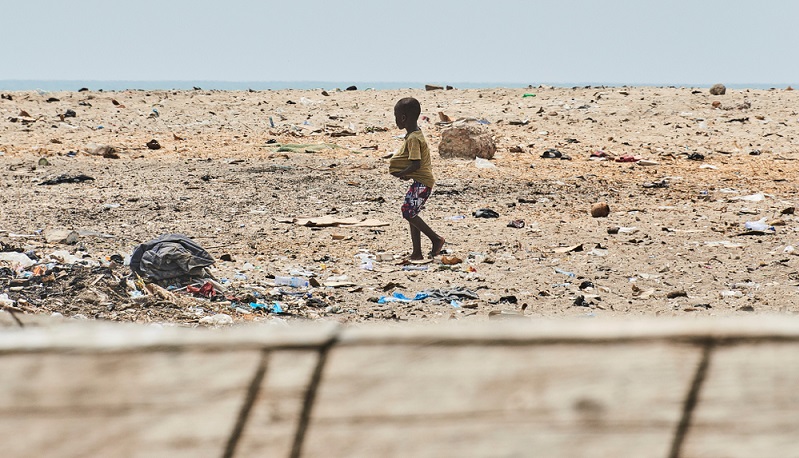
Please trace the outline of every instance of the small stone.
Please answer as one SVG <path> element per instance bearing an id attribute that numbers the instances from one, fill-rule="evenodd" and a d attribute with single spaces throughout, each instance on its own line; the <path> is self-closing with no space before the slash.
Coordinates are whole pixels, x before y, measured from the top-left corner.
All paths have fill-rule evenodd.
<path id="1" fill-rule="evenodd" d="M 601 218 L 609 216 L 610 210 L 608 204 L 604 202 L 599 202 L 592 205 L 591 209 L 591 213 L 592 217 L 597 218 Z"/>
<path id="2" fill-rule="evenodd" d="M 161 146 L 157 140 L 153 139 L 152 140 L 146 143 L 146 145 L 149 149 L 156 150 L 160 149 L 162 147 Z"/>
<path id="3" fill-rule="evenodd" d="M 726 87 L 722 84 L 715 84 L 710 88 L 709 93 L 712 95 L 724 95 L 726 92 Z"/>
<path id="4" fill-rule="evenodd" d="M 718 101 L 714 101 L 712 104 L 713 108 L 717 108 L 717 109 L 721 107 L 721 103 Z"/>

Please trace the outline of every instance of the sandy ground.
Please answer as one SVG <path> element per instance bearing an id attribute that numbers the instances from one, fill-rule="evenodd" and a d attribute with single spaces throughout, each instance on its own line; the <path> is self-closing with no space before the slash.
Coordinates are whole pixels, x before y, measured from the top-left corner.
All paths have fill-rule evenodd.
<path id="1" fill-rule="evenodd" d="M 425 321 L 558 316 L 719 315 L 799 311 L 799 253 L 795 207 L 799 93 L 788 90 L 728 90 L 726 95 L 711 96 L 706 88 L 598 88 L 594 87 L 431 91 L 298 91 L 222 92 L 218 91 L 14 92 L 0 103 L 0 250 L 33 251 L 49 268 L 26 280 L 0 260 L 0 291 L 18 311 L 123 321 L 193 323 L 212 314 L 227 313 L 234 321 L 320 319 L 354 322 L 368 320 Z M 405 95 L 419 98 L 423 109 L 421 126 L 431 146 L 438 185 L 422 215 L 447 241 L 448 254 L 464 261 L 449 267 L 436 259 L 423 270 L 404 270 L 400 262 L 410 251 L 408 228 L 398 212 L 406 184 L 388 175 L 386 156 L 402 144 L 391 113 L 394 102 Z M 166 233 L 183 233 L 203 245 L 218 260 L 212 273 L 228 287 L 215 301 L 187 296 L 130 298 L 132 283 L 119 283 L 130 273 L 127 267 L 108 261 L 112 255 L 128 256 L 136 245 Z M 443 159 L 437 153 L 442 126 L 436 125 L 439 110 L 453 118 L 470 117 L 486 120 L 498 146 L 493 169 L 477 168 L 474 161 Z M 294 269 L 314 273 L 319 281 L 347 279 L 354 286 L 277 291 L 270 276 L 287 275 Z M 480 299 L 375 303 L 376 298 L 398 292 L 411 296 L 422 290 L 457 287 L 475 292 Z M 309 228 L 284 220 L 326 216 L 379 219 L 390 225 L 370 228 Z M 76 245 L 48 244 L 42 234 L 54 228 L 70 228 L 82 234 Z M 269 142 L 303 144 L 333 143 L 341 148 L 307 152 L 280 152 Z M 65 174 L 90 176 L 95 180 L 46 186 L 38 183 Z M 279 302 L 285 314 L 251 311 L 248 302 L 270 303 Z M 744 223 L 764 218 L 772 228 L 759 235 L 745 232 Z M 88 153 L 97 145 L 113 145 L 120 158 L 107 158 Z M 608 218 L 592 218 L 589 209 L 602 200 L 612 209 Z M 657 163 L 649 166 L 612 161 L 628 154 Z M 74 264 L 49 257 L 59 249 L 83 259 Z M 473 211 L 487 207 L 501 214 L 497 219 L 473 218 Z M 373 270 L 361 269 L 356 254 L 374 254 Z M 573 160 L 541 158 L 548 148 L 556 149 Z M 590 160 L 595 151 L 606 151 L 611 160 Z M 523 229 L 506 226 L 515 218 L 526 221 Z M 144 145 L 154 138 L 163 146 L 157 151 Z M 73 109 L 76 117 L 58 117 Z M 687 159 L 697 152 L 704 160 Z"/>

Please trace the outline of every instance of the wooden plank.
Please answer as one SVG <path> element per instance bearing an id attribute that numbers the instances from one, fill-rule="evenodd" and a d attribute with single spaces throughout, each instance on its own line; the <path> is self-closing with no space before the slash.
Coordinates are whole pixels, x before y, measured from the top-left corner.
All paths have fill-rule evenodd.
<path id="1" fill-rule="evenodd" d="M 10 312 L 0 310 L 0 327 L 3 331 L 7 330 L 4 328 L 14 328 L 19 327 L 19 323 Z"/>
<path id="2" fill-rule="evenodd" d="M 320 323 L 313 325 L 297 325 L 290 327 L 275 325 L 263 325 L 241 326 L 220 330 L 149 326 L 88 321 L 81 322 L 71 321 L 58 326 L 52 326 L 47 329 L 37 328 L 9 328 L 8 332 L 0 332 L 0 353 L 45 351 L 92 352 L 158 351 L 163 349 L 201 351 L 254 350 L 269 348 L 318 348 L 334 339 L 340 327 L 334 323 Z"/>
<path id="3" fill-rule="evenodd" d="M 340 345 L 362 345 L 374 343 L 412 343 L 416 344 L 437 343 L 457 345 L 463 342 L 488 342 L 512 344 L 563 342 L 676 341 L 698 341 L 705 342 L 709 340 L 726 341 L 767 339 L 771 340 L 782 339 L 799 340 L 799 321 L 798 317 L 774 316 L 757 316 L 753 317 L 720 317 L 698 318 L 642 319 L 545 320 L 496 323 L 475 322 L 471 323 L 454 322 L 431 325 L 415 325 L 392 327 L 389 333 L 385 326 L 365 326 L 343 329 L 339 338 Z"/>
<path id="4" fill-rule="evenodd" d="M 769 343 L 717 348 L 712 354 L 706 378 L 699 395 L 699 402 L 694 412 L 683 449 L 685 457 L 799 457 L 799 382 L 799 343 Z"/>
<path id="5" fill-rule="evenodd" d="M 0 356 L 0 439 L 4 456 L 25 457 L 60 456 L 157 456 L 184 457 L 220 456 L 232 429 L 261 354 L 257 351 L 230 351 L 225 353 L 161 352 L 118 354 L 17 354 Z"/>
<path id="6" fill-rule="evenodd" d="M 45 315 L 40 315 L 25 313 L 15 312 L 13 316 L 10 312 L 0 310 L 0 327 L 3 331 L 8 330 L 4 328 L 19 328 L 21 323 L 25 328 L 38 327 L 52 327 L 64 325 L 65 319 L 63 318 L 58 318 Z"/>
<path id="7" fill-rule="evenodd" d="M 264 457 L 288 457 L 290 454 L 300 415 L 308 385 L 319 358 L 318 351 L 274 351 L 269 354 L 266 375 L 253 406 L 251 413 L 237 450 L 236 456 L 245 457 L 253 456 Z"/>
<path id="8" fill-rule="evenodd" d="M 698 347 L 651 343 L 636 344 L 512 346 L 463 345 L 459 346 L 381 345 L 335 347 L 330 351 L 303 450 L 305 456 L 531 456 L 666 456 L 701 352 Z"/>

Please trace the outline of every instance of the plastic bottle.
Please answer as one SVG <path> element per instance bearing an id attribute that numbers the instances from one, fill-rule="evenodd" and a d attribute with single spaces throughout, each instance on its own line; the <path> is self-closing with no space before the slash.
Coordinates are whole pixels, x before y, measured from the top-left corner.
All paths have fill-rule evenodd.
<path id="1" fill-rule="evenodd" d="M 286 285 L 284 286 L 299 287 L 309 287 L 309 282 L 307 279 L 298 277 L 278 276 L 275 276 L 274 283 L 277 286 Z"/>

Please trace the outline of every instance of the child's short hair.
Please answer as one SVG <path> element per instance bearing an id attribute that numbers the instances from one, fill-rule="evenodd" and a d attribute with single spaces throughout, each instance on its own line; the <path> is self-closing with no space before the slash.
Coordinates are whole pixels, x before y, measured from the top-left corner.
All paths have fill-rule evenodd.
<path id="1" fill-rule="evenodd" d="M 411 97 L 407 97 L 401 99 L 396 103 L 395 108 L 398 112 L 404 113 L 409 118 L 418 119 L 421 113 L 421 107 L 419 101 L 416 99 Z"/>

